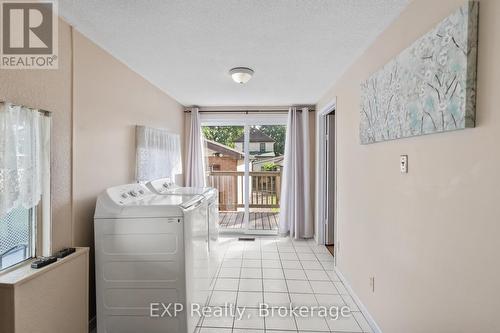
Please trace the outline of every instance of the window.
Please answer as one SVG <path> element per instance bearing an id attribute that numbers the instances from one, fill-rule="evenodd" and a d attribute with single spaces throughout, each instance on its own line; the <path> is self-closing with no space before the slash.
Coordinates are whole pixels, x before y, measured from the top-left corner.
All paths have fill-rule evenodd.
<path id="1" fill-rule="evenodd" d="M 0 158 L 0 271 L 37 255 L 50 255 L 50 117 L 50 113 L 8 103 L 0 102 L 0 150 L 2 154 Z"/>
<path id="2" fill-rule="evenodd" d="M 213 164 L 212 167 L 212 171 L 221 171 L 221 167 L 220 164 Z"/>
<path id="3" fill-rule="evenodd" d="M 171 133 L 164 129 L 153 128 L 145 126 L 136 126 L 136 181 L 143 182 L 151 180 L 168 177 L 174 180 L 177 175 L 182 174 L 180 135 Z"/>
<path id="4" fill-rule="evenodd" d="M 265 152 L 266 150 L 266 143 L 260 143 L 260 152 Z"/>
<path id="5" fill-rule="evenodd" d="M 0 219 L 0 236 L 2 240 L 0 247 L 0 269 L 4 269 L 34 256 L 35 247 L 34 242 L 36 219 L 35 209 L 27 209 L 23 207 L 16 207 Z"/>

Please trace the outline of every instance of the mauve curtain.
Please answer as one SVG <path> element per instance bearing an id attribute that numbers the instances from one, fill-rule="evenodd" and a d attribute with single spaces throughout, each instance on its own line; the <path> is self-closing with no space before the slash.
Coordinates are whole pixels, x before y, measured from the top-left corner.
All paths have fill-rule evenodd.
<path id="1" fill-rule="evenodd" d="M 192 108 L 190 115 L 190 124 L 188 138 L 187 142 L 188 146 L 187 150 L 186 167 L 186 173 L 185 186 L 192 187 L 205 187 L 205 170 L 203 156 L 203 148 L 200 117 L 198 108 Z"/>
<path id="2" fill-rule="evenodd" d="M 289 109 L 285 147 L 283 176 L 281 194 L 280 221 L 280 226 L 279 231 L 282 236 L 288 234 L 295 239 L 313 237 L 314 228 L 311 207 L 310 184 L 310 168 L 309 163 L 310 159 L 309 130 L 309 112 L 308 108 L 302 108 L 302 110 L 293 107 Z"/>

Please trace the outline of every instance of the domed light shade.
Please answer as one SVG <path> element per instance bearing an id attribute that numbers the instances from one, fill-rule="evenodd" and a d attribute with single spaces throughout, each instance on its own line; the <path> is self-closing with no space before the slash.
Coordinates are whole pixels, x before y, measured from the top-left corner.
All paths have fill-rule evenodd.
<path id="1" fill-rule="evenodd" d="M 252 69 L 244 67 L 237 67 L 230 70 L 229 73 L 234 81 L 238 83 L 243 84 L 247 83 L 252 77 L 254 73 Z"/>

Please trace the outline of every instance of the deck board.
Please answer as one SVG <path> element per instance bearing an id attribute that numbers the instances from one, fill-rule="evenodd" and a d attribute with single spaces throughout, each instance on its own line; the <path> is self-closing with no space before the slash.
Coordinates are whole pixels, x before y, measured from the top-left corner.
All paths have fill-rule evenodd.
<path id="1" fill-rule="evenodd" d="M 229 214 L 229 222 L 228 227 L 231 228 L 235 228 L 235 223 L 236 225 L 235 221 L 236 223 L 237 214 Z"/>
<path id="2" fill-rule="evenodd" d="M 238 216 L 237 217 L 237 226 L 235 226 L 239 229 L 243 228 L 244 220 L 244 213 L 242 212 L 237 213 Z"/>
<path id="3" fill-rule="evenodd" d="M 227 225 L 228 214 L 226 213 L 222 213 L 222 211 L 219 215 L 220 223 L 219 222 L 220 227 L 226 227 Z"/>
<path id="4" fill-rule="evenodd" d="M 275 212 L 249 212 L 249 229 L 258 230 L 274 230 L 278 229 L 279 223 L 279 213 Z M 219 213 L 219 224 L 220 228 L 225 229 L 244 229 L 244 212 L 234 212 L 226 211 Z"/>

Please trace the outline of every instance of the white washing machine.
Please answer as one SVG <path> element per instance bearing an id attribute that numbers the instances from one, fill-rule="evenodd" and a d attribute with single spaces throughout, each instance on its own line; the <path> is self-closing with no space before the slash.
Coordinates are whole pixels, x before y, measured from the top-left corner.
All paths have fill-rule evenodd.
<path id="1" fill-rule="evenodd" d="M 98 197 L 94 221 L 97 304 L 97 333 L 139 333 L 193 332 L 200 318 L 190 315 L 190 306 L 194 303 L 204 306 L 208 300 L 210 279 L 209 265 L 207 211 L 207 200 L 201 195 L 157 195 L 141 184 L 128 184 L 107 189 Z M 182 303 L 185 310 L 175 316 L 162 315 L 163 305 Z"/>
<path id="2" fill-rule="evenodd" d="M 219 228 L 219 215 L 218 192 L 216 188 L 208 187 L 199 188 L 193 187 L 181 187 L 177 185 L 169 178 L 162 178 L 147 182 L 146 187 L 154 193 L 165 195 L 177 195 L 192 196 L 203 195 L 207 200 L 207 221 L 209 233 L 210 269 L 210 273 L 212 282 L 215 278 L 222 259 L 218 244 Z"/>

